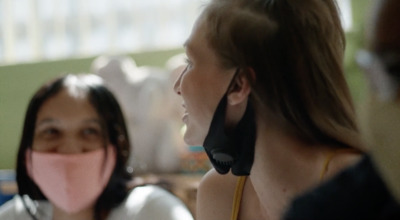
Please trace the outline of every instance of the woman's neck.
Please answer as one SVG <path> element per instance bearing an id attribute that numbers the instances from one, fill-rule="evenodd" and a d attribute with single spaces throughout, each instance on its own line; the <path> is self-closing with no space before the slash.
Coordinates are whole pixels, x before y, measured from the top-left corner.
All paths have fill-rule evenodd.
<path id="1" fill-rule="evenodd" d="M 70 219 L 77 220 L 94 220 L 94 208 L 88 208 L 76 213 L 72 214 L 67 213 L 53 205 L 53 215 L 52 220 L 72 220 Z"/>
<path id="2" fill-rule="evenodd" d="M 258 127 L 258 138 L 256 142 L 255 159 L 250 178 L 251 182 L 260 201 L 262 210 L 272 219 L 276 219 L 280 216 L 290 200 L 297 195 L 305 190 L 317 185 L 320 181 L 319 178 L 323 165 L 324 159 L 326 158 L 328 147 L 316 146 L 311 146 L 296 138 L 288 135 L 275 129 L 262 128 Z"/>

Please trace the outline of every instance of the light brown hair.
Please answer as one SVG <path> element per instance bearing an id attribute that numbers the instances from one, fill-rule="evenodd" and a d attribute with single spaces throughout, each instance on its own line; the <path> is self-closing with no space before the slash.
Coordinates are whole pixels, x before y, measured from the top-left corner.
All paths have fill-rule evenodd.
<path id="1" fill-rule="evenodd" d="M 284 125 L 285 129 L 307 141 L 314 143 L 323 143 L 343 147 L 359 147 L 359 138 L 351 96 L 343 72 L 343 59 L 345 44 L 345 39 L 339 15 L 338 8 L 334 0 L 211 0 L 200 17 L 206 23 L 206 37 L 211 48 L 215 51 L 223 66 L 227 68 L 238 67 L 248 70 L 252 69 L 255 73 L 255 80 L 252 80 L 252 102 L 256 106 L 258 113 L 263 113 L 269 121 L 278 118 Z"/>

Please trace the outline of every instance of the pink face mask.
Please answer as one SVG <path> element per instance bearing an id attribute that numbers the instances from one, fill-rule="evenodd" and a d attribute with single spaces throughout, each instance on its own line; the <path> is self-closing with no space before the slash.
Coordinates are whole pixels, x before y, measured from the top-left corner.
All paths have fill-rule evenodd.
<path id="1" fill-rule="evenodd" d="M 45 196 L 56 206 L 68 213 L 75 213 L 80 211 L 93 205 L 104 189 L 107 184 L 114 169 L 116 161 L 116 154 L 113 146 L 107 146 L 107 155 L 104 148 L 85 153 L 71 154 L 46 153 L 26 150 L 26 163 L 28 174 L 39 187 Z"/>

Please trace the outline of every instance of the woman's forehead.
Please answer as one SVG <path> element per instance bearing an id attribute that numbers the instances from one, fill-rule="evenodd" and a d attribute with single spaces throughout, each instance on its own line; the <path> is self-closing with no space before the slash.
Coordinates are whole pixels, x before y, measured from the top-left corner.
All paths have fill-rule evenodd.
<path id="1" fill-rule="evenodd" d="M 96 110 L 92 104 L 89 100 L 87 96 L 76 96 L 76 94 L 70 92 L 70 91 L 63 89 L 56 94 L 45 101 L 40 108 L 38 112 L 37 119 L 39 121 L 48 118 L 68 118 L 72 119 L 77 118 L 99 118 Z"/>

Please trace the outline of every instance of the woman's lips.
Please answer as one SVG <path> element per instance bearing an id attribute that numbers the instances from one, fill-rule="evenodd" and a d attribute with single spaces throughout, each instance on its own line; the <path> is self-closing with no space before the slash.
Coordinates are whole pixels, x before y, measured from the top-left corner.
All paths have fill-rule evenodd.
<path id="1" fill-rule="evenodd" d="M 185 124 L 186 122 L 188 117 L 188 113 L 186 111 L 182 117 L 182 120 Z"/>
<path id="2" fill-rule="evenodd" d="M 184 109 L 185 110 L 183 116 L 182 115 L 182 120 L 185 124 L 188 116 L 188 112 L 186 111 L 186 107 L 184 103 L 182 103 L 182 106 Z"/>

